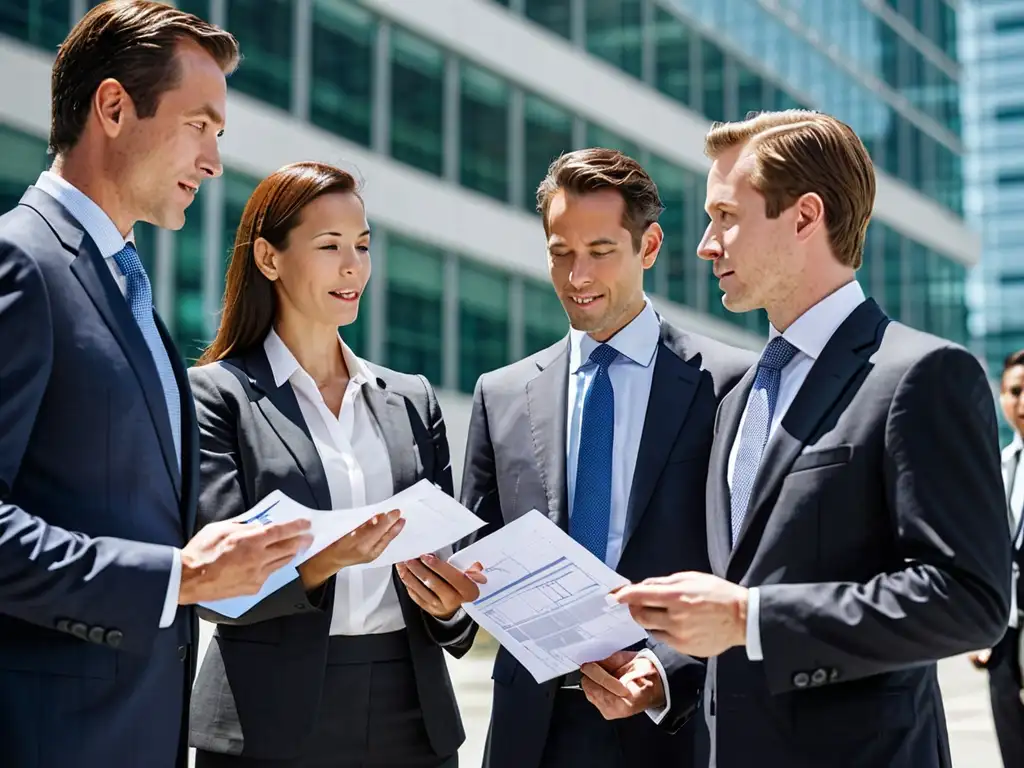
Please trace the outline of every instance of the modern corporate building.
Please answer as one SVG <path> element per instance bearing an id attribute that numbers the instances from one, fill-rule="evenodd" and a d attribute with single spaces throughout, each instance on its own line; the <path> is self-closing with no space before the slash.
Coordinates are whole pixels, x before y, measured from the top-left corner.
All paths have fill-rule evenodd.
<path id="1" fill-rule="evenodd" d="M 638 157 L 651 170 L 665 199 L 666 246 L 646 285 L 659 311 L 681 326 L 755 349 L 762 345 L 767 326 L 763 315 L 733 316 L 722 308 L 716 279 L 694 253 L 705 223 L 703 136 L 711 120 L 740 119 L 752 110 L 806 106 L 833 113 L 851 124 L 867 142 L 879 170 L 877 208 L 860 279 L 892 316 L 959 341 L 966 340 L 965 269 L 978 258 L 979 244 L 963 223 L 956 3 L 951 0 L 334 0 L 178 0 L 178 5 L 223 25 L 239 37 L 246 59 L 230 81 L 229 124 L 221 145 L 226 174 L 203 188 L 179 233 L 140 227 L 136 235 L 154 278 L 156 300 L 185 356 L 193 359 L 217 326 L 225 261 L 243 204 L 258 179 L 288 161 L 316 159 L 342 164 L 361 175 L 373 233 L 374 273 L 360 319 L 345 335 L 357 352 L 397 369 L 422 372 L 442 388 L 456 465 L 460 463 L 471 390 L 478 375 L 556 341 L 566 330 L 566 319 L 547 281 L 543 230 L 534 209 L 534 191 L 549 162 L 564 150 L 590 145 L 616 146 Z M 23 0 L 0 4 L 0 205 L 10 207 L 45 164 L 50 64 L 57 45 L 89 4 L 83 0 Z"/>
<path id="2" fill-rule="evenodd" d="M 998 380 L 1006 354 L 1024 348 L 1024 161 L 1024 49 L 1024 0 L 971 0 L 962 4 L 960 51 L 964 67 L 963 103 L 965 154 L 965 206 L 968 219 L 981 234 L 985 257 L 972 276 L 969 294 L 970 328 L 975 351 L 987 362 L 994 383 Z M 1010 440 L 1009 428 L 1003 424 L 1003 442 Z"/>

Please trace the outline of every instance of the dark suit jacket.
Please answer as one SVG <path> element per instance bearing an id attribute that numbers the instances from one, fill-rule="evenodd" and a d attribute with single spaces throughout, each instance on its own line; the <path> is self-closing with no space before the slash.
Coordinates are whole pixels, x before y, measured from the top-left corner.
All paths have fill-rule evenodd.
<path id="1" fill-rule="evenodd" d="M 189 673 L 186 661 L 194 624 L 191 609 L 180 609 L 173 627 L 158 630 L 172 564 L 172 547 L 181 547 L 192 533 L 197 467 L 195 417 L 184 368 L 158 318 L 182 395 L 183 473 L 179 473 L 165 401 L 152 356 L 125 300 L 95 244 L 71 215 L 45 192 L 30 187 L 17 208 L 0 218 L 0 736 L 5 764 L 26 768 L 71 764 L 100 768 L 118 764 L 172 766 L 178 753 Z"/>
<path id="2" fill-rule="evenodd" d="M 323 587 L 308 595 L 298 579 L 264 599 L 239 619 L 230 620 L 201 608 L 200 615 L 219 624 L 197 677 L 192 702 L 189 743 L 205 750 L 265 759 L 294 759 L 311 731 L 322 690 L 334 596 L 334 577 Z M 311 509 L 331 509 L 330 492 L 324 470 L 290 383 L 277 387 L 262 346 L 241 357 L 190 369 L 201 433 L 200 525 L 239 515 L 276 489 Z M 395 493 L 426 477 L 451 495 L 452 477 L 444 422 L 434 393 L 426 379 L 370 365 L 382 390 L 366 387 L 364 394 L 389 450 Z M 451 621 L 439 621 L 417 608 L 393 572 L 407 631 L 429 741 L 438 755 L 453 755 L 465 737 L 441 647 L 460 658 L 471 646 L 470 619 L 461 611 Z"/>
<path id="3" fill-rule="evenodd" d="M 703 497 L 716 405 L 754 360 L 753 355 L 692 334 L 681 333 L 664 321 L 628 508 L 626 533 L 617 572 L 633 581 L 683 570 L 708 571 Z M 483 376 L 476 386 L 461 501 L 487 523 L 480 537 L 537 508 L 567 531 L 566 434 L 569 346 L 568 339 L 512 365 Z M 493 709 L 485 763 L 491 768 L 533 768 L 540 763 L 550 723 L 557 681 L 541 685 L 502 648 L 495 661 Z M 669 735 L 692 717 L 704 679 L 704 664 L 656 643 L 652 645 L 669 678 L 673 708 L 659 728 L 645 713 L 607 726 L 617 730 L 625 749 L 638 764 L 692 766 L 694 722 L 685 726 L 685 734 Z"/>
<path id="4" fill-rule="evenodd" d="M 961 347 L 890 321 L 872 300 L 867 300 L 839 327 L 820 355 L 765 451 L 736 547 L 730 548 L 727 461 L 754 377 L 754 368 L 721 404 L 706 493 L 711 564 L 717 576 L 760 589 L 760 628 L 764 662 L 749 662 L 744 648 L 734 648 L 709 663 L 707 709 L 718 768 L 746 766 L 928 768 L 951 765 L 935 660 L 992 645 L 1005 631 L 1009 603 L 1010 561 L 995 414 L 990 388 L 980 364 Z"/>

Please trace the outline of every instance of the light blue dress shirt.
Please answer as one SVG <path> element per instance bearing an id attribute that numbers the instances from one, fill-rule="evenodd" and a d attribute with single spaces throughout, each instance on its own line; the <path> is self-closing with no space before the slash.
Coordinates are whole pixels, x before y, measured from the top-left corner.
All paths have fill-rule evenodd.
<path id="1" fill-rule="evenodd" d="M 132 241 L 132 236 L 124 238 L 108 215 L 90 198 L 61 177 L 49 171 L 44 171 L 37 180 L 35 186 L 53 198 L 65 208 L 83 228 L 96 245 L 112 274 L 122 294 L 126 293 L 126 281 L 113 257 L 124 248 L 126 242 Z M 167 593 L 159 625 L 160 629 L 170 627 L 175 618 L 180 590 L 181 570 L 181 552 L 175 548 Z"/>
<path id="2" fill-rule="evenodd" d="M 660 321 L 649 300 L 645 299 L 645 307 L 633 320 L 606 343 L 620 353 L 608 370 L 614 393 L 614 426 L 611 501 L 607 550 L 605 562 L 612 570 L 616 568 L 622 554 L 628 504 L 645 420 L 661 332 Z M 573 511 L 583 409 L 586 393 L 594 378 L 599 366 L 589 362 L 590 353 L 600 344 L 581 330 L 571 329 L 568 391 L 567 436 L 567 487 L 570 519 Z M 640 653 L 655 665 L 662 680 L 666 701 L 664 708 L 647 710 L 647 715 L 658 724 L 671 708 L 671 701 L 667 676 L 661 663 L 652 652 L 645 650 Z"/>

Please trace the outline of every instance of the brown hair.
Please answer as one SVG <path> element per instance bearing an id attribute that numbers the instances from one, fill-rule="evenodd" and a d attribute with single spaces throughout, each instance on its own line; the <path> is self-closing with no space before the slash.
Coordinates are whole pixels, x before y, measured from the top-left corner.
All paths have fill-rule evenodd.
<path id="1" fill-rule="evenodd" d="M 713 160 L 726 150 L 749 143 L 757 164 L 750 178 L 751 185 L 765 198 L 766 213 L 769 218 L 776 218 L 806 193 L 816 193 L 823 199 L 826 224 L 833 253 L 841 264 L 857 269 L 861 266 L 865 238 L 875 199 L 876 183 L 873 163 L 861 140 L 848 125 L 826 114 L 805 110 L 787 110 L 775 112 L 763 112 L 740 122 L 714 124 L 706 136 L 704 153 Z"/>
<path id="2" fill-rule="evenodd" d="M 67 152 L 77 143 L 84 129 L 96 90 L 104 80 L 112 78 L 121 84 L 133 101 L 138 116 L 143 119 L 154 116 L 162 94 L 176 87 L 181 76 L 175 49 L 181 41 L 193 41 L 211 55 L 227 75 L 234 70 L 240 58 L 238 43 L 231 34 L 197 17 L 165 4 L 148 0 L 110 0 L 94 7 L 76 24 L 59 48 L 52 70 L 50 151 L 55 154 Z"/>
<path id="3" fill-rule="evenodd" d="M 320 196 L 330 193 L 351 193 L 359 196 L 357 182 L 351 174 L 328 164 L 306 161 L 287 165 L 276 171 L 261 182 L 247 201 L 237 231 L 226 279 L 222 318 L 216 337 L 197 362 L 201 365 L 244 353 L 262 341 L 270 330 L 276 314 L 277 301 L 273 283 L 256 267 L 253 244 L 261 237 L 278 251 L 287 249 L 290 234 L 300 223 L 302 210 Z"/>
<path id="4" fill-rule="evenodd" d="M 654 181 L 637 161 L 617 150 L 602 148 L 587 148 L 563 154 L 551 163 L 546 176 L 537 189 L 537 210 L 542 216 L 546 234 L 548 230 L 547 214 L 551 199 L 558 190 L 563 189 L 575 196 L 612 188 L 619 192 L 625 204 L 622 226 L 630 232 L 634 250 L 639 251 L 643 235 L 651 224 L 657 221 L 664 208 Z"/>

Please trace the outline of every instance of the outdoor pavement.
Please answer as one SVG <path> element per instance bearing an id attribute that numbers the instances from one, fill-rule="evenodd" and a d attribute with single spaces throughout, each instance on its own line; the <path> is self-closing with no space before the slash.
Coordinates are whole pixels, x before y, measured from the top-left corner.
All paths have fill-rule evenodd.
<path id="1" fill-rule="evenodd" d="M 946 660 L 940 664 L 940 675 L 950 736 L 954 768 L 1000 768 L 1001 764 L 992 727 L 985 674 L 974 669 L 964 657 Z M 468 738 L 460 751 L 460 768 L 479 768 L 485 743 L 490 706 L 493 647 L 492 643 L 478 643 L 470 654 L 459 660 L 449 659 L 449 666 Z M 210 627 L 204 623 L 201 640 L 200 659 L 210 636 Z"/>

